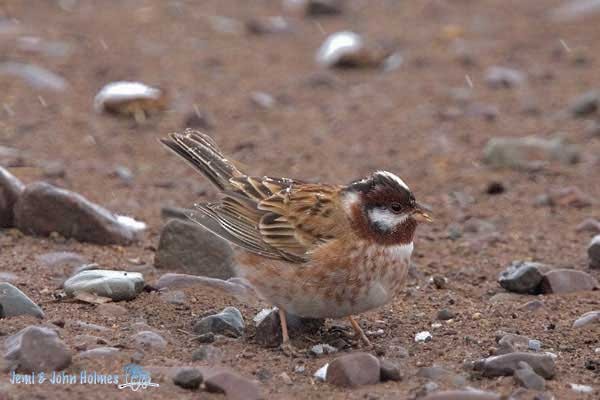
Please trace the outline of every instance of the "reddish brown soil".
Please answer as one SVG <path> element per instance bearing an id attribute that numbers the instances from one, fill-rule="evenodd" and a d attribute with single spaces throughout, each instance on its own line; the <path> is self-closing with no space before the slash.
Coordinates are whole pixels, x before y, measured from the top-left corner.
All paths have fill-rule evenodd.
<path id="1" fill-rule="evenodd" d="M 518 308 L 533 296 L 514 296 L 491 303 L 492 296 L 503 291 L 496 282 L 497 274 L 514 259 L 532 259 L 587 271 L 586 247 L 590 234 L 575 232 L 574 227 L 586 217 L 600 217 L 598 206 L 581 209 L 533 207 L 534 198 L 549 189 L 573 185 L 600 199 L 599 163 L 600 141 L 584 134 L 585 122 L 558 116 L 572 97 L 597 86 L 600 81 L 598 16 L 569 23 L 550 21 L 546 12 L 560 1 L 354 1 L 343 16 L 315 20 L 293 19 L 295 33 L 263 36 L 214 32 L 205 16 L 220 15 L 240 19 L 282 13 L 279 0 L 185 2 L 149 0 L 102 2 L 77 0 L 72 11 L 62 10 L 55 1 L 0 1 L 0 15 L 20 21 L 20 34 L 0 33 L 1 58 L 34 63 L 61 74 L 71 85 L 63 94 L 35 91 L 22 82 L 0 78 L 1 101 L 13 111 L 0 110 L 0 144 L 26 151 L 28 164 L 59 161 L 67 167 L 66 177 L 52 180 L 120 213 L 132 215 L 150 225 L 145 241 L 128 248 L 1 234 L 0 270 L 18 274 L 17 285 L 43 307 L 47 320 L 81 320 L 110 327 L 108 345 L 125 345 L 126 358 L 135 353 L 127 344 L 132 322 L 143 319 L 168 339 L 167 351 L 145 354 L 142 366 L 178 366 L 191 364 L 191 352 L 197 344 L 186 333 L 195 317 L 231 304 L 241 309 L 248 322 L 259 309 L 199 290 L 187 290 L 189 308 L 165 304 L 156 293 L 142 293 L 136 300 L 122 304 L 130 313 L 112 320 L 95 314 L 93 305 L 53 301 L 54 281 L 51 271 L 35 262 L 36 255 L 61 250 L 80 252 L 106 268 L 138 269 L 127 260 L 138 258 L 148 265 L 145 275 L 150 284 L 162 273 L 151 268 L 161 226 L 160 208 L 167 205 L 186 206 L 215 194 L 209 184 L 158 144 L 157 138 L 182 127 L 194 104 L 213 118 L 215 128 L 209 131 L 228 154 L 246 164 L 250 172 L 341 183 L 381 168 L 401 174 L 420 200 L 433 208 L 437 222 L 419 229 L 414 259 L 421 274 L 392 305 L 359 317 L 366 329 L 384 328 L 385 336 L 373 340 L 389 359 L 399 362 L 408 377 L 403 381 L 347 390 L 313 382 L 312 374 L 333 356 L 290 360 L 278 351 L 257 346 L 250 337 L 217 343 L 225 353 L 222 363 L 249 377 L 272 375 L 259 383 L 266 398 L 341 399 L 394 399 L 412 396 L 426 381 L 413 376 L 418 367 L 436 364 L 463 373 L 463 362 L 489 356 L 497 329 L 516 331 L 542 341 L 545 350 L 557 353 L 557 377 L 546 385 L 558 399 L 585 398 L 568 389 L 571 382 L 592 385 L 600 393 L 600 375 L 583 367 L 586 360 L 599 358 L 600 330 L 576 331 L 570 325 L 581 313 L 600 308 L 600 291 L 540 297 L 546 309 L 534 314 Z M 584 148 L 583 161 L 575 166 L 555 166 L 539 174 L 492 170 L 481 164 L 482 147 L 491 136 L 550 135 L 559 131 Z M 346 70 L 327 74 L 333 85 L 317 86 L 308 83 L 319 71 L 312 58 L 326 33 L 349 28 L 398 46 L 406 60 L 396 71 Z M 92 112 L 92 97 L 106 82 L 123 79 L 138 80 L 168 89 L 172 109 L 142 125 Z M 35 386 L 9 389 L 14 399 L 111 398 L 222 398 L 218 395 L 189 392 L 162 380 L 160 388 L 135 393 L 106 386 Z M 447 234 L 450 223 L 462 223 L 467 215 L 495 222 L 502 237 L 499 241 L 471 247 L 468 236 L 453 242 Z M 474 101 L 497 106 L 500 114 L 492 123 L 480 117 L 440 118 L 440 113 L 457 104 L 448 94 L 452 88 L 470 89 Z M 529 75 L 526 88 L 493 90 L 483 83 L 484 70 L 493 64 L 518 68 Z M 14 43 L 18 34 L 68 42 L 73 52 L 65 58 L 18 51 Z M 459 27 L 476 65 L 463 66 L 447 34 L 449 25 Z M 518 388 L 512 378 L 469 380 L 470 385 L 508 395 Z M 280 100 L 271 110 L 259 110 L 249 99 L 252 91 L 269 92 Z M 10 170 L 27 183 L 45 178 L 40 167 L 26 166 Z M 1 335 L 11 334 L 36 321 L 25 317 L 1 321 Z M 117 165 L 125 165 L 136 173 L 133 186 L 126 186 L 110 174 Z M 460 314 L 452 323 L 431 329 L 439 308 L 451 308 Z M 485 185 L 494 180 L 503 182 L 508 192 L 498 196 L 485 195 Z M 450 198 L 453 191 L 471 195 L 474 201 L 461 210 Z M 448 287 L 440 290 L 426 283 L 432 274 L 448 277 Z M 433 331 L 433 342 L 414 344 L 414 334 L 423 330 Z M 576 63 L 560 42 L 587 58 L 585 63 Z M 79 331 L 64 329 L 60 334 L 70 346 Z M 523 102 L 533 100 L 538 114 L 523 113 Z M 296 339 L 299 347 L 322 340 L 316 336 Z M 408 348 L 411 357 L 399 359 L 397 346 Z M 307 365 L 304 376 L 293 372 L 299 361 Z M 294 380 L 289 387 L 278 377 L 284 371 Z M 69 369 L 74 371 L 88 366 L 76 363 Z M 9 376 L 1 375 L 0 386 Z"/>

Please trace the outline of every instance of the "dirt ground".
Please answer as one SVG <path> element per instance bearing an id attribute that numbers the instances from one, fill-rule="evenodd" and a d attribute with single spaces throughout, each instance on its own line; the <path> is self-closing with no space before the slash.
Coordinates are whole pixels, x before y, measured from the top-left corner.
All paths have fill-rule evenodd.
<path id="1" fill-rule="evenodd" d="M 586 121 L 560 115 L 573 97 L 598 86 L 600 79 L 599 15 L 560 23 L 549 18 L 548 11 L 562 2 L 501 0 L 350 1 L 343 15 L 316 19 L 291 17 L 292 32 L 260 36 L 239 32 L 223 32 L 211 26 L 210 16 L 226 16 L 241 22 L 259 16 L 283 15 L 281 3 L 275 0 L 245 1 L 44 1 L 0 0 L 0 58 L 36 64 L 62 75 L 70 85 L 64 92 L 40 91 L 19 80 L 0 77 L 0 145 L 20 149 L 26 154 L 24 165 L 8 169 L 26 183 L 42 179 L 73 190 L 114 211 L 145 221 L 150 229 L 142 242 L 128 247 L 105 246 L 0 233 L 0 271 L 16 273 L 16 284 L 44 309 L 47 322 L 80 320 L 109 327 L 107 345 L 123 345 L 126 359 L 136 352 L 126 345 L 134 322 L 142 320 L 162 333 L 168 342 L 166 351 L 145 353 L 140 362 L 145 368 L 212 364 L 191 361 L 191 353 L 198 344 L 186 333 L 196 317 L 232 304 L 241 310 L 248 324 L 261 305 L 247 305 L 200 290 L 186 289 L 187 306 L 167 305 L 157 293 L 143 293 L 133 301 L 121 303 L 130 313 L 109 319 L 94 312 L 94 305 L 53 301 L 56 273 L 36 262 L 37 255 L 53 251 L 75 251 L 106 268 L 141 270 L 150 284 L 164 272 L 153 268 L 153 258 L 162 225 L 161 206 L 187 206 L 216 194 L 209 184 L 156 141 L 168 132 L 182 129 L 195 108 L 209 116 L 212 126 L 207 130 L 227 153 L 244 164 L 251 173 L 341 183 L 383 168 L 397 173 L 410 185 L 419 200 L 431 206 L 436 223 L 418 228 L 414 257 L 419 272 L 396 302 L 358 318 L 367 330 L 384 329 L 384 335 L 373 339 L 377 347 L 405 371 L 405 380 L 345 390 L 314 381 L 312 374 L 335 355 L 289 359 L 276 349 L 263 348 L 252 341 L 252 327 L 244 339 L 217 342 L 224 355 L 217 364 L 233 368 L 246 377 L 258 379 L 265 399 L 393 399 L 414 397 L 428 380 L 414 376 L 419 367 L 437 365 L 468 377 L 468 385 L 508 395 L 518 390 L 513 378 L 481 379 L 463 369 L 465 362 L 487 357 L 495 346 L 495 331 L 502 329 L 540 340 L 544 350 L 557 354 L 557 375 L 546 387 L 557 399 L 600 398 L 600 371 L 585 369 L 586 360 L 599 360 L 600 328 L 577 331 L 570 326 L 583 312 L 600 309 L 600 291 L 548 296 L 503 296 L 496 277 L 514 259 L 538 260 L 555 266 L 585 270 L 600 279 L 600 271 L 588 269 L 586 249 L 591 234 L 574 230 L 587 217 L 600 217 L 598 203 L 588 208 L 534 207 L 535 197 L 551 190 L 573 185 L 600 200 L 600 140 L 585 133 Z M 481 163 L 485 141 L 494 136 L 552 135 L 560 132 L 584 149 L 581 163 L 571 166 L 555 165 L 538 173 L 491 169 Z M 348 28 L 398 48 L 405 61 L 391 72 L 364 70 L 323 71 L 314 63 L 314 52 L 329 33 Z M 126 79 L 140 81 L 166 89 L 170 97 L 168 111 L 142 124 L 93 112 L 93 97 L 106 82 Z M 108 386 L 54 386 L 8 387 L 6 373 L 0 380 L 11 399 L 224 398 L 220 395 L 184 390 L 163 379 L 160 387 L 135 393 Z M 516 68 L 527 74 L 527 84 L 511 89 L 491 89 L 484 83 L 485 68 L 495 65 Z M 475 233 L 452 239 L 448 232 L 471 217 L 493 222 L 499 235 L 492 242 Z M 68 54 L 53 56 L 15 46 L 22 35 L 68 43 Z M 497 115 L 490 120 L 479 115 L 451 115 L 459 105 L 455 88 L 467 93 L 470 103 L 497 107 Z M 21 317 L 0 321 L 0 335 L 8 335 L 38 321 Z M 251 102 L 251 92 L 269 92 L 277 101 L 271 109 L 262 109 Z M 459 314 L 452 322 L 432 329 L 440 308 L 450 308 Z M 125 166 L 135 174 L 129 186 L 113 174 L 116 166 Z M 65 342 L 72 346 L 82 332 L 68 327 L 60 331 Z M 492 181 L 502 182 L 507 192 L 492 197 L 484 189 Z M 569 388 L 570 382 L 593 386 L 595 394 L 577 394 Z M 538 312 L 527 311 L 520 306 L 537 297 L 546 306 Z M 447 288 L 438 289 L 427 282 L 435 274 L 448 278 Z M 414 343 L 416 332 L 431 330 L 432 342 Z M 65 176 L 48 175 L 47 165 L 64 165 Z M 295 340 L 300 347 L 321 341 L 319 335 Z M 285 371 L 294 382 L 287 386 L 278 375 Z M 298 363 L 306 366 L 305 374 L 293 372 Z M 536 393 L 528 391 L 518 398 L 533 399 Z M 400 346 L 408 350 L 410 357 L 400 358 Z M 76 371 L 85 365 L 75 363 L 68 370 Z M 452 387 L 452 383 L 440 382 L 440 388 Z"/>

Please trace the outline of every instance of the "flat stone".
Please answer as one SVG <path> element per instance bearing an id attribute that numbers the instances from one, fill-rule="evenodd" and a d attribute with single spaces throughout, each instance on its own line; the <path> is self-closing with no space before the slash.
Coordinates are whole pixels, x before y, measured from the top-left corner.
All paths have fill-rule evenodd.
<path id="1" fill-rule="evenodd" d="M 5 360 L 8 361 L 10 368 L 24 373 L 28 373 L 40 371 L 59 371 L 68 367 L 71 363 L 71 353 L 67 346 L 62 342 L 55 331 L 46 327 L 36 326 L 28 326 L 15 334 L 7 338 L 5 342 L 6 353 L 4 355 Z"/>
<path id="2" fill-rule="evenodd" d="M 591 275 L 583 271 L 568 269 L 556 269 L 545 274 L 541 283 L 541 293 L 548 294 L 553 293 L 558 294 L 592 290 L 599 287 L 598 281 Z"/>
<path id="3" fill-rule="evenodd" d="M 549 269 L 549 267 L 541 263 L 526 261 L 514 261 L 506 270 L 500 273 L 498 281 L 501 286 L 508 291 L 525 294 L 535 294 L 539 293 L 539 287 L 543 278 L 543 271 Z"/>
<path id="4" fill-rule="evenodd" d="M 37 182 L 27 185 L 15 206 L 15 224 L 22 232 L 29 234 L 47 236 L 55 231 L 66 238 L 73 238 L 80 241 L 101 244 L 128 244 L 139 239 L 146 225 L 128 217 L 115 215 L 98 205 L 91 202 L 79 194 L 63 189 L 58 188 L 43 182 Z"/>
<path id="5" fill-rule="evenodd" d="M 318 357 L 323 355 L 336 353 L 338 350 L 337 348 L 325 343 L 320 343 L 310 347 L 309 354 L 310 354 Z"/>
<path id="6" fill-rule="evenodd" d="M 435 318 L 442 321 L 446 321 L 455 318 L 456 314 L 454 311 L 445 308 L 440 310 L 439 310 Z"/>
<path id="7" fill-rule="evenodd" d="M 60 76 L 42 67 L 36 65 L 14 62 L 2 62 L 0 65 L 0 76 L 7 76 L 21 79 L 34 89 L 38 89 L 61 92 L 66 90 L 69 86 L 66 80 Z"/>
<path id="8" fill-rule="evenodd" d="M 205 317 L 195 322 L 193 326 L 193 331 L 197 334 L 202 335 L 211 332 L 215 334 L 220 334 L 238 337 L 243 334 L 245 326 L 243 318 L 239 310 L 233 307 L 226 307 L 221 313 Z"/>
<path id="9" fill-rule="evenodd" d="M 176 374 L 173 379 L 174 384 L 181 387 L 185 389 L 195 390 L 199 388 L 203 381 L 203 377 L 202 373 L 199 369 L 190 367 L 186 367 L 180 369 Z"/>
<path id="10" fill-rule="evenodd" d="M 493 88 L 511 88 L 519 86 L 525 83 L 526 79 L 525 74 L 518 70 L 504 67 L 496 66 L 492 66 L 486 70 L 484 79 L 487 85 Z"/>
<path id="11" fill-rule="evenodd" d="M 482 372 L 483 375 L 487 377 L 508 376 L 513 375 L 515 371 L 519 368 L 519 362 L 525 362 L 530 365 L 533 370 L 538 374 L 547 379 L 553 378 L 555 374 L 555 361 L 549 354 L 543 354 L 519 352 L 514 352 L 508 354 L 493 356 L 476 362 L 475 369 Z"/>
<path id="12" fill-rule="evenodd" d="M 380 380 L 380 365 L 379 360 L 372 355 L 367 353 L 358 352 L 342 356 L 335 359 L 328 366 L 326 376 L 326 382 L 337 386 L 348 387 L 352 387 L 371 384 L 377 384 Z"/>
<path id="13" fill-rule="evenodd" d="M 12 317 L 20 315 L 32 315 L 39 318 L 43 318 L 44 314 L 41 308 L 36 304 L 26 295 L 20 290 L 11 284 L 6 282 L 0 282 L 0 310 L 4 317 Z"/>
<path id="14" fill-rule="evenodd" d="M 100 359 L 111 358 L 120 352 L 120 349 L 115 347 L 109 347 L 103 346 L 105 347 L 99 347 L 81 352 L 77 355 L 79 359 Z"/>
<path id="15" fill-rule="evenodd" d="M 588 251 L 587 249 L 588 255 L 590 268 L 596 269 L 600 269 L 600 234 L 593 237 L 588 246 Z"/>
<path id="16" fill-rule="evenodd" d="M 214 393 L 224 393 L 227 400 L 259 400 L 263 398 L 260 392 L 258 385 L 252 381 L 241 376 L 233 372 L 227 371 L 219 372 L 207 377 L 204 382 L 207 391 Z"/>
<path id="17" fill-rule="evenodd" d="M 404 378 L 401 370 L 399 366 L 392 362 L 387 360 L 380 360 L 380 381 L 400 381 Z"/>
<path id="18" fill-rule="evenodd" d="M 573 324 L 573 328 L 584 328 L 584 327 L 588 328 L 595 327 L 599 326 L 600 322 L 600 310 L 594 311 L 587 312 L 578 318 Z"/>
<path id="19" fill-rule="evenodd" d="M 545 390 L 545 379 L 536 373 L 528 364 L 524 362 L 519 362 L 519 369 L 515 370 L 514 375 L 514 379 L 519 385 L 528 389 L 541 391 Z"/>
<path id="20" fill-rule="evenodd" d="M 144 286 L 144 280 L 142 274 L 134 272 L 130 272 L 107 270 L 91 270 L 84 271 L 68 279 L 64 284 L 65 293 L 69 296 L 74 296 L 78 293 L 82 292 L 95 294 L 99 296 L 111 298 L 113 301 L 130 300 L 136 297 L 142 290 Z"/>
<path id="21" fill-rule="evenodd" d="M 4 168 L 0 167 L 0 228 L 9 228 L 14 226 L 14 206 L 25 187 L 18 178 L 17 178 Z"/>
<path id="22" fill-rule="evenodd" d="M 224 279 L 232 278 L 235 274 L 233 264 L 233 254 L 231 248 L 227 242 L 201 227 L 199 224 L 173 219 L 168 221 L 162 230 L 158 247 L 155 258 L 155 267 L 160 268 L 181 270 L 188 274 Z"/>
<path id="23" fill-rule="evenodd" d="M 557 137 L 550 139 L 536 136 L 518 137 L 494 137 L 489 140 L 485 146 L 483 152 L 483 159 L 485 163 L 495 168 L 511 168 L 521 170 L 537 170 L 543 167 L 551 161 L 558 161 L 564 164 L 572 164 L 577 163 L 580 159 L 581 152 L 578 146 L 566 143 L 562 137 Z"/>
<path id="24" fill-rule="evenodd" d="M 137 348 L 141 349 L 162 350 L 166 349 L 167 342 L 162 336 L 155 332 L 151 331 L 142 331 L 135 334 L 131 337 Z"/>
<path id="25" fill-rule="evenodd" d="M 476 390 L 450 390 L 448 391 L 442 391 L 430 394 L 423 398 L 423 400 L 501 400 L 501 395 L 493 393 Z"/>

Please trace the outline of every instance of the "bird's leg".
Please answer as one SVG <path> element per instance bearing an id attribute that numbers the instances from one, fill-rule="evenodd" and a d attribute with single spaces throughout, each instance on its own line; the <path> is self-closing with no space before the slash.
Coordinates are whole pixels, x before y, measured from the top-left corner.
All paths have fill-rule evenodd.
<path id="1" fill-rule="evenodd" d="M 278 311 L 279 313 L 280 321 L 282 333 L 282 341 L 281 348 L 284 353 L 289 356 L 295 356 L 297 352 L 294 348 L 290 342 L 285 311 L 280 307 Z"/>
<path id="2" fill-rule="evenodd" d="M 366 346 L 371 347 L 371 343 L 360 326 L 352 316 L 348 317 L 357 337 L 358 336 L 361 339 Z"/>

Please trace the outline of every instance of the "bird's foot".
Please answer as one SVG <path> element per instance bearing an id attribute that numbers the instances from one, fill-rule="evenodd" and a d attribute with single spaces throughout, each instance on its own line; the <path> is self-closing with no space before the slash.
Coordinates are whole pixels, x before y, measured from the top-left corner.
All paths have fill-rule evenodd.
<path id="1" fill-rule="evenodd" d="M 295 358 L 299 357 L 299 351 L 290 343 L 292 342 L 286 341 L 288 342 L 283 342 L 280 347 L 280 348 L 284 354 L 285 355 L 291 358 Z"/>

